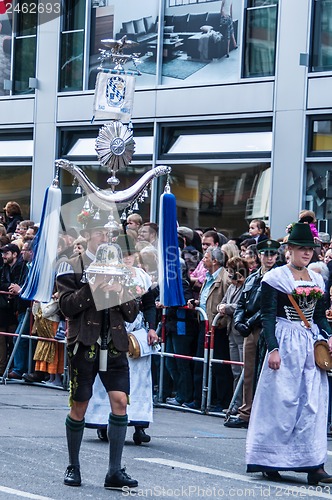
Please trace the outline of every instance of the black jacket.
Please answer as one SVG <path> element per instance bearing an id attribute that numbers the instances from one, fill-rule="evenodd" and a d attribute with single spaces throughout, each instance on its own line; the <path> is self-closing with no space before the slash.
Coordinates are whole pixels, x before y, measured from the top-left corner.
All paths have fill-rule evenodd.
<path id="1" fill-rule="evenodd" d="M 4 264 L 1 270 L 0 277 L 0 290 L 8 292 L 9 286 L 13 283 L 22 285 L 25 279 L 27 273 L 27 269 L 26 262 L 22 258 L 18 258 L 16 262 L 11 266 L 8 264 Z M 14 296 L 3 295 L 3 299 L 4 298 L 8 299 L 8 306 L 4 307 L 0 307 L 0 325 L 12 324 L 16 324 L 16 319 L 15 314 L 18 310 L 19 306 L 22 301 L 18 296 Z"/>
<path id="2" fill-rule="evenodd" d="M 60 309 L 63 314 L 68 320 L 68 329 L 67 342 L 69 345 L 78 341 L 87 346 L 95 343 L 102 332 L 104 316 L 103 309 L 109 308 L 109 324 L 113 343 L 116 349 L 120 352 L 124 352 L 128 351 L 128 337 L 124 323 L 126 321 L 132 323 L 135 319 L 138 312 L 138 304 L 125 288 L 123 292 L 122 302 L 120 302 L 117 296 L 114 292 L 110 292 L 110 296 L 107 300 L 104 293 L 97 290 L 92 294 L 89 284 L 81 281 L 85 270 L 91 262 L 85 253 L 66 262 L 62 262 L 59 267 L 56 283 L 59 294 L 59 301 Z"/>
<path id="3" fill-rule="evenodd" d="M 261 301 L 260 297 L 261 291 L 261 281 L 263 276 L 260 268 L 247 278 L 244 284 L 242 292 L 233 317 L 234 319 L 234 325 L 236 329 L 239 324 L 245 324 L 250 328 L 250 332 L 254 327 L 262 327 L 260 313 Z"/>
<path id="4" fill-rule="evenodd" d="M 264 282 L 262 285 L 261 306 L 262 312 L 261 319 L 262 317 L 263 332 L 267 347 L 269 352 L 279 347 L 275 334 L 276 316 L 283 316 L 281 304 L 291 304 L 286 294 L 281 292 L 272 287 L 268 284 Z M 317 301 L 314 312 L 313 319 L 318 326 L 321 334 L 326 338 L 331 335 L 331 328 L 325 314 L 325 306 L 324 297 L 323 297 Z"/>

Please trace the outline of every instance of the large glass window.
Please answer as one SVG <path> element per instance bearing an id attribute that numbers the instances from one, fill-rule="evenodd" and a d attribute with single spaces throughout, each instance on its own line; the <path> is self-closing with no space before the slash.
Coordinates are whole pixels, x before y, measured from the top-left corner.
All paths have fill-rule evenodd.
<path id="1" fill-rule="evenodd" d="M 31 166 L 9 165 L 3 165 L 0 160 L 0 183 L 1 187 L 0 192 L 0 215 L 4 215 L 2 212 L 3 208 L 7 202 L 13 200 L 17 202 L 21 207 L 23 216 L 26 218 L 30 217 L 31 180 L 31 174 L 32 170 Z"/>
<path id="2" fill-rule="evenodd" d="M 118 40 L 125 36 L 135 44 L 124 49 L 125 54 L 139 54 L 141 61 L 139 67 L 142 74 L 137 80 L 137 86 L 155 85 L 156 81 L 156 60 L 157 44 L 159 1 L 153 0 L 146 0 L 143 2 L 137 2 L 137 0 L 114 0 L 111 2 L 103 0 L 93 0 L 91 12 L 91 25 L 88 88 L 93 89 L 95 85 L 96 78 L 100 64 L 100 54 L 99 49 L 107 47 L 100 41 L 106 39 L 114 39 Z M 114 64 L 108 59 L 104 64 L 104 68 L 113 68 Z M 129 70 L 136 70 L 135 66 L 132 61 L 124 67 Z"/>
<path id="3" fill-rule="evenodd" d="M 193 1 L 181 2 L 181 8 L 177 1 L 168 3 L 165 10 L 162 54 L 162 84 L 177 85 L 183 83 L 193 84 L 224 83 L 238 80 L 240 69 L 241 50 L 237 50 L 242 30 L 243 6 L 243 0 L 228 0 L 221 2 L 205 2 Z M 153 63 L 153 57 L 158 49 L 157 42 L 150 44 L 151 56 L 142 63 L 142 71 L 149 69 Z"/>
<path id="4" fill-rule="evenodd" d="M 196 162 L 172 165 L 171 180 L 171 189 L 177 200 L 177 216 L 179 224 L 190 227 L 214 227 L 230 237 L 236 237 L 248 230 L 248 221 L 254 218 L 269 220 L 270 211 L 270 163 L 219 163 Z M 165 180 L 161 179 L 160 183 L 163 187 Z"/>
<path id="5" fill-rule="evenodd" d="M 83 90 L 84 47 L 85 27 L 85 0 L 66 0 L 64 7 L 64 12 L 62 17 L 63 25 L 62 24 L 60 55 L 60 72 L 59 91 L 68 91 Z"/>
<path id="6" fill-rule="evenodd" d="M 9 95 L 10 91 L 11 69 L 12 39 L 12 16 L 5 13 L 0 15 L 0 81 L 0 96 Z"/>
<path id="7" fill-rule="evenodd" d="M 30 218 L 31 177 L 32 169 L 33 143 L 33 135 L 31 129 L 20 130 L 16 129 L 9 129 L 0 131 L 0 215 L 3 215 L 2 209 L 8 201 L 15 200 L 21 207 L 24 218 Z"/>
<path id="8" fill-rule="evenodd" d="M 332 115 L 310 116 L 308 122 L 308 160 L 306 172 L 305 201 L 306 208 L 314 211 L 318 222 L 318 230 L 332 234 Z M 309 160 L 315 158 L 315 163 Z"/>
<path id="9" fill-rule="evenodd" d="M 163 125 L 160 130 L 160 148 L 159 159 L 169 160 L 187 158 L 193 159 L 204 158 L 208 159 L 219 158 L 270 158 L 272 147 L 272 124 L 270 120 L 266 119 L 246 121 L 225 120 L 221 122 L 217 121 L 203 122 L 199 124 L 187 124 L 189 123 L 175 124 L 171 123 Z"/>
<path id="10" fill-rule="evenodd" d="M 227 0 L 223 2 L 191 0 L 178 2 L 161 2 L 165 6 L 161 40 L 159 36 L 159 2 L 154 0 L 139 2 L 135 0 L 127 0 L 124 5 L 123 0 L 114 0 L 110 3 L 103 0 L 94 0 L 92 4 L 91 17 L 90 62 L 88 88 L 93 90 L 100 63 L 98 48 L 106 48 L 100 40 L 107 39 L 120 39 L 125 35 L 136 44 L 124 49 L 125 53 L 135 53 L 141 55 L 138 67 L 141 74 L 137 80 L 137 86 L 154 86 L 156 82 L 172 86 L 186 84 L 201 84 L 229 82 L 238 80 L 240 70 L 241 50 L 236 50 L 241 43 L 243 11 L 243 0 Z M 104 68 L 114 67 L 110 61 L 105 61 Z M 131 63 L 126 65 L 126 69 L 135 70 L 135 65 Z"/>
<path id="11" fill-rule="evenodd" d="M 314 22 L 313 39 L 311 61 L 311 71 L 323 71 L 332 70 L 332 0 L 316 0 L 314 3 Z"/>
<path id="12" fill-rule="evenodd" d="M 271 121 L 265 120 L 238 121 L 234 120 L 196 124 L 166 124 L 161 127 L 159 145 L 160 149 L 159 158 L 172 167 L 171 178 L 171 189 L 177 198 L 178 216 L 179 224 L 191 227 L 216 227 L 229 236 L 237 236 L 248 230 L 248 220 L 255 218 L 270 220 L 270 161 L 272 146 Z M 161 178 L 160 185 L 165 182 Z"/>
<path id="13" fill-rule="evenodd" d="M 23 6 L 19 3 L 13 2 L 9 13 L 0 14 L 0 60 L 1 76 L 0 95 L 17 94 L 21 94 L 34 93 L 34 89 L 29 87 L 29 78 L 35 78 L 36 52 L 37 24 L 38 14 L 38 2 L 36 2 L 36 9 L 29 10 L 28 12 L 23 11 Z M 29 4 L 24 4 L 25 8 Z"/>
<path id="14" fill-rule="evenodd" d="M 248 0 L 246 11 L 245 42 L 245 55 L 243 77 L 257 77 L 274 75 L 275 69 L 275 56 L 277 28 L 278 0 Z"/>
<path id="15" fill-rule="evenodd" d="M 329 115 L 321 118 L 311 118 L 309 121 L 309 130 L 308 153 L 311 156 L 332 156 L 332 117 Z"/>
<path id="16" fill-rule="evenodd" d="M 332 234 L 332 162 L 327 163 L 308 164 L 307 168 L 305 204 L 306 208 L 314 211 L 316 216 L 318 229 L 320 231 Z"/>

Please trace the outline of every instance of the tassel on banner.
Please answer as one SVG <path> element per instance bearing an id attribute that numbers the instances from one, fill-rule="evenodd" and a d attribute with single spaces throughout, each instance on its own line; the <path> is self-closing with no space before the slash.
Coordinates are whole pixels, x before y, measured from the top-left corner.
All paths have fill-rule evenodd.
<path id="1" fill-rule="evenodd" d="M 185 301 L 182 284 L 182 275 L 179 256 L 176 211 L 176 199 L 174 195 L 170 193 L 164 193 L 161 197 L 161 207 L 159 221 L 159 256 L 160 254 L 159 264 L 160 302 L 166 307 L 175 306 L 181 306 L 185 305 Z"/>
<path id="2" fill-rule="evenodd" d="M 61 191 L 57 186 L 53 185 L 46 189 L 41 218 L 40 226 L 34 241 L 34 255 L 31 267 L 27 278 L 20 294 L 21 298 L 28 300 L 34 300 L 42 302 L 49 302 L 53 293 L 55 274 L 55 265 L 56 261 L 60 215 L 61 203 Z"/>

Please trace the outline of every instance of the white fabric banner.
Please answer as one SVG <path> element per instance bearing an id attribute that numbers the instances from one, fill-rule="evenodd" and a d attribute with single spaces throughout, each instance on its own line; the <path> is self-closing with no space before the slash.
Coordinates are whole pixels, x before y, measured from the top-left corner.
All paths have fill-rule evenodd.
<path id="1" fill-rule="evenodd" d="M 99 72 L 97 76 L 95 91 L 93 110 L 95 119 L 112 119 L 121 121 L 126 123 L 130 121 L 132 112 L 135 87 L 135 76 L 109 72 Z"/>

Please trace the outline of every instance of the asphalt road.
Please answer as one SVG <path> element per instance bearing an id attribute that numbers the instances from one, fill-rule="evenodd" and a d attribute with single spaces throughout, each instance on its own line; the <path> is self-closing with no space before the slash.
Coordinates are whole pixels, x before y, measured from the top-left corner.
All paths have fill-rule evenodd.
<path id="1" fill-rule="evenodd" d="M 63 474 L 67 464 L 67 455 L 64 423 L 67 412 L 68 393 L 57 389 L 12 382 L 0 386 L 0 422 L 1 434 L 0 457 L 0 500 L 24 498 L 42 500 L 97 499 L 135 497 L 152 499 L 165 498 L 282 498 L 332 498 L 332 487 L 307 487 L 305 474 L 284 473 L 285 483 L 275 483 L 262 479 L 261 474 L 246 474 L 244 460 L 246 429 L 228 429 L 224 427 L 222 418 L 163 408 L 155 408 L 155 420 L 150 429 L 152 440 L 148 445 L 135 446 L 132 440 L 133 428 L 128 428 L 123 460 L 129 474 L 138 480 L 140 486 L 135 490 L 121 492 L 104 490 L 103 484 L 108 462 L 108 444 L 97 439 L 96 430 L 86 429 L 81 450 L 82 487 L 72 488 L 63 485 Z M 332 473 L 332 442 L 329 441 L 329 458 L 325 468 Z"/>

